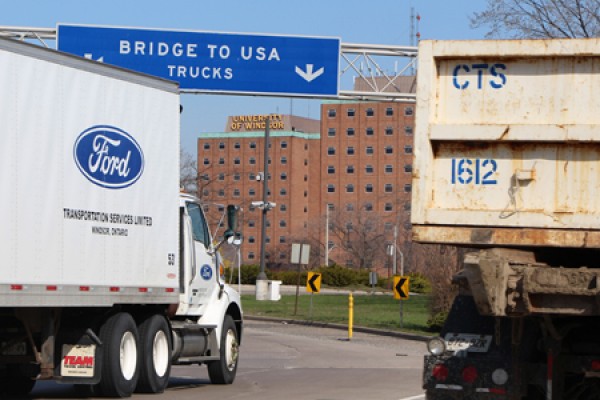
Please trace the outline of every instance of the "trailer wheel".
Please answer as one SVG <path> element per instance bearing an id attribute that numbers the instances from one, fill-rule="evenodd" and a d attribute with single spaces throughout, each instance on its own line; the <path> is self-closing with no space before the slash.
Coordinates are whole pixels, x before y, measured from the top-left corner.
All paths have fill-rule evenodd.
<path id="1" fill-rule="evenodd" d="M 103 352 L 102 375 L 99 385 L 100 392 L 105 396 L 114 397 L 129 397 L 133 392 L 137 384 L 139 376 L 138 355 L 138 332 L 137 327 L 131 315 L 124 313 L 119 313 L 109 318 L 102 326 L 100 330 L 100 338 L 103 343 Z"/>
<path id="2" fill-rule="evenodd" d="M 225 315 L 221 335 L 220 356 L 220 360 L 208 363 L 208 372 L 210 380 L 214 384 L 232 384 L 235 378 L 237 369 L 239 352 L 239 342 L 237 329 L 233 319 L 230 315 Z"/>
<path id="3" fill-rule="evenodd" d="M 145 320 L 139 327 L 141 355 L 140 378 L 136 391 L 147 393 L 162 393 L 167 386 L 171 367 L 171 339 L 169 327 L 165 318 L 159 315 L 155 315 Z"/>

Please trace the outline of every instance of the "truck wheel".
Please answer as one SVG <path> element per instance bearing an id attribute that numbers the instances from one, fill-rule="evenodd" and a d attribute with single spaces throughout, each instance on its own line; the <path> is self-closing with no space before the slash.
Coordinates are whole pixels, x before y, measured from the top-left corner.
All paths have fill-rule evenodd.
<path id="1" fill-rule="evenodd" d="M 214 384 L 232 384 L 235 378 L 237 369 L 239 352 L 239 345 L 237 329 L 232 317 L 229 315 L 225 315 L 222 329 L 220 345 L 220 360 L 208 363 L 208 372 L 210 380 Z"/>
<path id="2" fill-rule="evenodd" d="M 101 327 L 99 337 L 103 344 L 103 352 L 102 375 L 99 385 L 100 392 L 105 396 L 114 397 L 129 397 L 133 392 L 137 384 L 139 375 L 138 358 L 138 333 L 136 325 L 132 317 L 127 313 L 119 313 L 109 318 Z"/>
<path id="3" fill-rule="evenodd" d="M 172 349 L 170 332 L 168 324 L 165 318 L 159 315 L 154 315 L 143 322 L 139 327 L 139 331 L 141 343 L 141 355 L 140 378 L 136 391 L 147 393 L 162 393 L 167 386 L 171 367 L 171 349 Z"/>

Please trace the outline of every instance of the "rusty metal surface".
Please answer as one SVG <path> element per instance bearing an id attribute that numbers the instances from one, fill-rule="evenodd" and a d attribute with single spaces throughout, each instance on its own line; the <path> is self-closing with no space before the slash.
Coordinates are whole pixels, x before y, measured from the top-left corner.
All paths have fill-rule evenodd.
<path id="1" fill-rule="evenodd" d="M 560 246 L 600 248 L 600 234 L 593 230 L 600 228 L 600 134 L 600 96 L 600 39 L 591 40 L 483 41 L 446 42 L 422 41 L 419 51 L 419 72 L 414 155 L 412 224 L 423 226 L 415 236 L 416 240 L 427 242 L 502 245 Z M 451 232 L 442 226 L 455 226 L 459 232 Z"/>
<path id="2" fill-rule="evenodd" d="M 515 252 L 509 249 L 489 249 L 467 254 L 461 275 L 468 280 L 470 291 L 481 315 L 496 316 L 511 316 L 543 314 L 579 315 L 594 316 L 600 315 L 600 268 L 571 268 L 553 267 L 536 261 L 532 252 Z"/>
<path id="3" fill-rule="evenodd" d="M 538 246 L 584 248 L 600 248 L 600 231 L 579 229 L 580 230 L 534 228 L 486 227 L 452 226 L 420 225 L 412 225 L 412 241 L 432 243 L 464 244 L 471 247 L 508 246 Z"/>

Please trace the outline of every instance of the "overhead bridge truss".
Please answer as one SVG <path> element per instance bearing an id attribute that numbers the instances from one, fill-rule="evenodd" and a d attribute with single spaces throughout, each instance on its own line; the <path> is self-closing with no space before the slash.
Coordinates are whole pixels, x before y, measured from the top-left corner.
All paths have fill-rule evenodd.
<path id="1" fill-rule="evenodd" d="M 413 76 L 416 69 L 417 55 L 417 47 L 409 46 L 378 45 L 364 44 L 341 43 L 340 56 L 340 89 L 337 99 L 344 100 L 365 100 L 415 102 L 416 97 L 413 85 L 408 91 L 405 84 L 399 83 L 408 76 Z M 44 28 L 0 26 L 0 37 L 7 37 L 19 40 L 37 41 L 42 45 L 49 48 L 48 41 L 55 41 L 57 36 L 56 28 Z M 362 81 L 361 90 L 357 90 L 354 83 L 358 80 Z M 351 89 L 345 89 L 341 86 L 355 86 Z M 239 93 L 239 95 L 246 95 L 246 93 Z M 287 95 L 285 97 L 295 97 Z"/>

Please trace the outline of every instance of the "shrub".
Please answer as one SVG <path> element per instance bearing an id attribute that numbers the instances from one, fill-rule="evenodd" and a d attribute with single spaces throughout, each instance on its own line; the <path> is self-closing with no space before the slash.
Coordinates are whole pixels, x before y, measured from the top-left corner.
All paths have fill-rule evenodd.
<path id="1" fill-rule="evenodd" d="M 446 320 L 448 316 L 448 312 L 444 311 L 435 314 L 431 316 L 429 320 L 427 322 L 427 326 L 430 331 L 435 332 L 440 332 L 443 327 Z"/>
<path id="2" fill-rule="evenodd" d="M 416 293 L 431 293 L 431 284 L 427 278 L 423 275 L 419 273 L 409 273 L 410 281 L 409 283 L 410 287 L 409 291 Z"/>
<path id="3" fill-rule="evenodd" d="M 335 287 L 343 287 L 352 285 L 357 283 L 358 279 L 357 275 L 354 270 L 337 265 L 333 265 L 328 267 L 323 267 L 319 270 L 322 274 L 322 282 L 323 284 Z"/>

